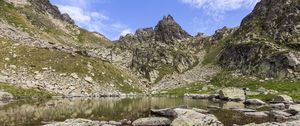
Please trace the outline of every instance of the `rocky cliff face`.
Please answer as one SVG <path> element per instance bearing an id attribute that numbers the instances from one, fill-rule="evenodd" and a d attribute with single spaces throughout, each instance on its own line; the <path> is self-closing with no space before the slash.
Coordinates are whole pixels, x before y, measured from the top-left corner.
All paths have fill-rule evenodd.
<path id="1" fill-rule="evenodd" d="M 62 15 L 58 8 L 58 7 L 51 4 L 49 0 L 38 0 L 40 1 L 32 0 L 28 0 L 35 9 L 37 12 L 46 13 L 50 14 L 51 15 L 55 18 L 58 19 L 65 21 L 71 24 L 74 24 L 74 22 L 70 17 L 69 15 L 65 13 L 63 14 Z"/>
<path id="2" fill-rule="evenodd" d="M 262 0 L 257 5 L 251 14 L 248 15 L 242 22 L 241 26 L 227 42 L 222 52 L 220 53 L 218 62 L 224 67 L 235 68 L 241 69 L 242 73 L 248 74 L 259 75 L 260 77 L 279 78 L 295 78 L 299 77 L 299 68 L 300 64 L 299 53 L 299 43 L 300 29 L 299 31 L 300 21 L 299 0 Z"/>
<path id="3" fill-rule="evenodd" d="M 252 32 L 256 32 L 257 35 L 266 36 L 264 37 L 273 40 L 279 44 L 285 45 L 299 49 L 300 33 L 299 35 L 300 29 L 300 0 L 263 0 L 258 3 L 252 13 L 247 16 L 242 22 L 241 27 L 238 32 L 239 34 L 246 35 Z"/>
<path id="4" fill-rule="evenodd" d="M 131 62 L 130 68 L 134 71 L 150 80 L 152 82 L 159 81 L 157 80 L 166 74 L 170 74 L 174 72 L 182 73 L 192 67 L 197 61 L 197 60 L 192 53 L 188 51 L 188 44 L 192 41 L 188 40 L 192 38 L 192 37 L 178 25 L 175 21 L 172 16 L 169 15 L 164 17 L 157 25 L 154 29 L 152 28 L 148 28 L 138 29 L 135 34 L 129 34 L 125 36 L 120 38 L 118 46 L 124 49 L 131 50 L 133 55 L 133 58 Z"/>

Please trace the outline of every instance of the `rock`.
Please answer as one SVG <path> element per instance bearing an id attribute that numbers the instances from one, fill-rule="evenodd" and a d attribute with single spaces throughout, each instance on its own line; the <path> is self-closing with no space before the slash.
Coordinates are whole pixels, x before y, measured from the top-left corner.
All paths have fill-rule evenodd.
<path id="1" fill-rule="evenodd" d="M 233 108 L 230 110 L 241 112 L 256 112 L 256 110 L 244 108 Z"/>
<path id="2" fill-rule="evenodd" d="M 57 122 L 49 124 L 43 125 L 46 126 L 99 126 L 100 124 L 100 122 L 98 121 L 94 121 L 86 119 L 67 119 L 66 121 L 62 122 Z"/>
<path id="3" fill-rule="evenodd" d="M 271 109 L 272 108 L 279 109 L 285 109 L 285 104 L 283 103 L 278 103 L 274 104 L 270 104 Z"/>
<path id="4" fill-rule="evenodd" d="M 283 111 L 273 110 L 271 111 L 270 111 L 269 115 L 277 118 L 286 118 L 292 115 L 288 113 Z"/>
<path id="5" fill-rule="evenodd" d="M 225 88 L 219 91 L 219 95 L 220 99 L 225 100 L 237 101 L 241 101 L 245 100 L 245 93 L 242 89 L 231 87 L 227 88 Z"/>
<path id="6" fill-rule="evenodd" d="M 264 87 L 261 87 L 256 90 L 260 93 L 263 93 L 267 91 Z"/>
<path id="7" fill-rule="evenodd" d="M 93 81 L 92 77 L 89 77 L 87 76 L 83 79 L 86 81 L 90 83 L 93 83 Z"/>
<path id="8" fill-rule="evenodd" d="M 208 94 L 184 94 L 185 97 L 195 99 L 206 99 L 210 98 L 210 95 Z"/>
<path id="9" fill-rule="evenodd" d="M 131 124 L 134 126 L 169 126 L 171 124 L 171 120 L 167 118 L 161 117 L 150 117 L 146 118 L 141 118 L 136 120 Z"/>
<path id="10" fill-rule="evenodd" d="M 270 122 L 259 124 L 252 123 L 250 124 L 242 125 L 245 126 L 299 126 L 300 122 L 300 120 L 296 120 L 294 121 L 289 121 L 281 123 L 275 122 Z"/>
<path id="11" fill-rule="evenodd" d="M 14 97 L 11 93 L 5 92 L 0 90 L 0 101 L 7 102 L 8 102 L 14 99 Z"/>
<path id="12" fill-rule="evenodd" d="M 288 109 L 288 112 L 294 115 L 298 114 L 299 112 L 300 114 L 300 104 L 296 104 L 294 105 L 290 105 Z"/>
<path id="13" fill-rule="evenodd" d="M 167 109 L 151 109 L 151 113 L 153 113 L 153 114 L 162 116 L 167 117 L 176 117 L 177 114 L 176 113 L 173 109 L 169 108 L 165 108 Z"/>
<path id="14" fill-rule="evenodd" d="M 257 117 L 261 118 L 264 117 L 268 117 L 268 113 L 267 115 L 266 112 L 245 112 L 244 114 L 247 116 L 253 117 Z"/>
<path id="15" fill-rule="evenodd" d="M 223 126 L 223 124 L 219 121 L 218 120 L 214 115 L 207 115 L 200 113 L 197 112 L 193 110 L 187 109 L 185 109 L 177 108 L 173 110 L 175 110 L 178 116 L 175 120 L 174 119 L 171 125 L 174 126 Z"/>
<path id="16" fill-rule="evenodd" d="M 50 14 L 53 18 L 68 22 L 68 23 L 73 24 L 75 23 L 69 16 L 68 14 L 61 14 L 57 6 L 52 5 L 50 2 L 51 1 L 46 0 L 41 2 L 37 2 L 33 0 L 29 0 L 30 3 L 35 10 L 40 12 L 42 13 L 46 13 Z"/>
<path id="17" fill-rule="evenodd" d="M 206 114 L 210 112 L 207 110 L 195 108 L 191 109 L 199 113 Z"/>
<path id="18" fill-rule="evenodd" d="M 290 96 L 286 95 L 280 95 L 276 97 L 275 97 L 273 101 L 274 102 L 279 103 L 292 104 L 293 102 L 293 100 Z"/>
<path id="19" fill-rule="evenodd" d="M 111 121 L 109 121 L 108 124 L 119 126 L 123 125 L 122 124 L 121 122 Z"/>
<path id="20" fill-rule="evenodd" d="M 175 44 L 173 43 L 177 40 L 185 39 L 191 37 L 187 32 L 183 30 L 179 24 L 177 24 L 171 15 L 167 15 L 169 16 L 165 16 L 157 25 L 154 30 L 155 30 L 155 39 L 159 41 L 164 42 L 167 44 Z"/>
<path id="21" fill-rule="evenodd" d="M 266 103 L 259 99 L 247 99 L 244 103 L 244 104 L 249 105 L 262 105 L 266 104 Z"/>
<path id="22" fill-rule="evenodd" d="M 78 79 L 79 78 L 77 74 L 75 73 L 71 73 L 71 75 L 69 75 L 75 79 Z"/>

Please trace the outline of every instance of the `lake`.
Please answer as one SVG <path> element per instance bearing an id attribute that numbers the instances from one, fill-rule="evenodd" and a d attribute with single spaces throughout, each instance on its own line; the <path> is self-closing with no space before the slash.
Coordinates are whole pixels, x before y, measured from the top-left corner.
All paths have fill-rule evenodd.
<path id="1" fill-rule="evenodd" d="M 165 108 L 182 106 L 186 106 L 189 108 L 195 108 L 206 109 L 210 106 L 217 106 L 223 108 L 218 110 L 212 110 L 211 113 L 215 115 L 219 120 L 227 126 L 231 126 L 233 124 L 245 124 L 254 122 L 259 123 L 270 121 L 273 121 L 268 118 L 257 118 L 247 117 L 240 113 L 233 111 L 228 109 L 234 107 L 244 108 L 243 103 L 231 102 L 214 102 L 207 100 L 201 100 L 181 98 L 157 97 L 135 97 L 133 98 L 95 98 L 85 99 L 81 98 L 71 99 L 56 99 L 44 100 L 16 101 L 12 103 L 5 105 L 0 105 L 0 123 L 4 126 L 38 126 L 46 122 L 57 121 L 63 121 L 70 118 L 82 118 L 94 120 L 108 121 L 113 120 L 118 121 L 124 119 L 128 119 L 132 121 L 138 118 L 145 117 L 153 116 L 150 111 L 151 108 Z"/>

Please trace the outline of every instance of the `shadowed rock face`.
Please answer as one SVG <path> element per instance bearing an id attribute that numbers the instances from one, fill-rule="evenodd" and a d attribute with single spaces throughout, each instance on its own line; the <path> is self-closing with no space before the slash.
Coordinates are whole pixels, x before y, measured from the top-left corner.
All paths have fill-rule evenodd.
<path id="1" fill-rule="evenodd" d="M 187 32 L 182 29 L 180 25 L 176 23 L 172 16 L 168 15 L 169 16 L 165 16 L 158 24 L 155 28 L 155 37 L 156 41 L 166 42 L 164 43 L 168 44 L 174 44 L 175 41 L 185 39 L 191 37 Z"/>
<path id="2" fill-rule="evenodd" d="M 261 77 L 280 78 L 295 78 L 299 77 L 300 55 L 299 51 L 300 39 L 300 1 L 298 0 L 263 0 L 258 3 L 252 13 L 247 16 L 242 22 L 240 27 L 234 34 L 219 56 L 219 64 L 224 67 L 241 69 L 242 73 L 257 75 Z"/>
<path id="3" fill-rule="evenodd" d="M 54 17 L 54 18 L 62 20 L 67 22 L 71 24 L 75 24 L 74 20 L 71 19 L 69 15 L 65 13 L 63 14 L 62 15 L 57 6 L 51 4 L 49 0 L 28 0 L 31 4 L 36 10 L 38 12 L 44 13 L 48 13 Z"/>

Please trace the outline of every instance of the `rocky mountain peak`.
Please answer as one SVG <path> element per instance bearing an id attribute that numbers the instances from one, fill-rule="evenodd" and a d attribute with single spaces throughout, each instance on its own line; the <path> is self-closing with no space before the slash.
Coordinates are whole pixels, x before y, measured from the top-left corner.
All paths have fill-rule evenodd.
<path id="1" fill-rule="evenodd" d="M 266 36 L 272 39 L 277 43 L 284 44 L 290 46 L 300 45 L 299 40 L 300 42 L 300 1 L 298 0 L 261 0 L 256 6 L 252 12 L 243 20 L 240 28 L 237 33 L 242 33 L 242 35 L 246 35 L 250 33 L 253 34 Z"/>
<path id="2" fill-rule="evenodd" d="M 160 20 L 154 30 L 155 30 L 155 40 L 158 41 L 165 42 L 167 44 L 174 44 L 175 42 L 176 41 L 185 39 L 191 37 L 187 32 L 183 30 L 181 26 L 177 23 L 171 15 L 167 15 L 169 16 L 164 16 L 162 20 Z"/>
<path id="3" fill-rule="evenodd" d="M 54 18 L 59 19 L 63 21 L 65 21 L 71 24 L 75 24 L 74 20 L 71 19 L 69 15 L 65 13 L 63 14 L 60 12 L 57 6 L 51 4 L 49 0 L 28 0 L 29 3 L 30 1 L 30 3 L 34 8 L 37 12 L 46 13 L 50 14 Z"/>

